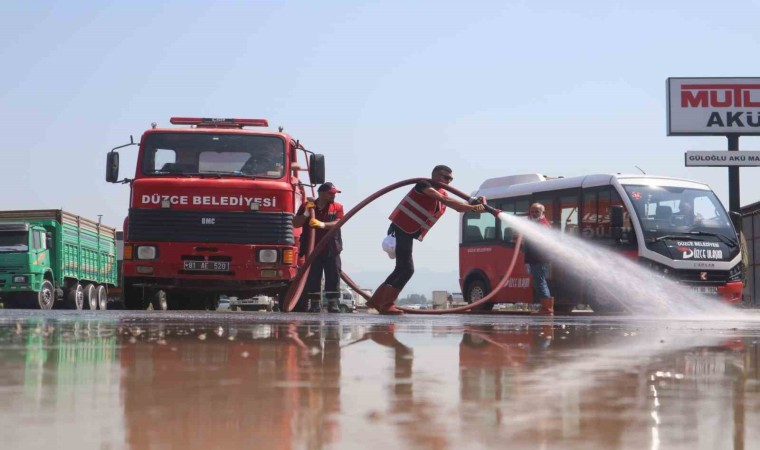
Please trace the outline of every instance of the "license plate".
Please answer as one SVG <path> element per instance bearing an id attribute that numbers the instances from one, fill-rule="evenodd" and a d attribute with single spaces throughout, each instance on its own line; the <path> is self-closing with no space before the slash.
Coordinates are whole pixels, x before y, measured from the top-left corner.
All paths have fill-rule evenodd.
<path id="1" fill-rule="evenodd" d="M 206 261 L 184 261 L 184 269 L 192 271 L 229 271 L 230 263 L 228 262 Z"/>
<path id="2" fill-rule="evenodd" d="M 702 294 L 716 294 L 719 292 L 718 291 L 717 287 L 713 286 L 695 286 L 691 287 L 691 289 L 696 292 Z"/>

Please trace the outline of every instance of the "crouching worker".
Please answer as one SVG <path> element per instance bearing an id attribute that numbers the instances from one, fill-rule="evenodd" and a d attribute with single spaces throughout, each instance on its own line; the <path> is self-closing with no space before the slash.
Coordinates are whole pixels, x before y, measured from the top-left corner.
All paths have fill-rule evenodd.
<path id="1" fill-rule="evenodd" d="M 321 295 L 323 273 L 325 278 L 324 287 L 325 295 L 328 300 L 328 312 L 340 312 L 339 306 L 341 263 L 340 255 L 342 248 L 341 230 L 338 231 L 326 246 L 316 257 L 310 268 L 303 294 L 293 311 L 308 312 L 320 312 L 322 304 Z M 328 182 L 318 187 L 318 197 L 315 202 L 310 201 L 301 206 L 293 220 L 294 228 L 301 227 L 307 225 L 315 229 L 315 246 L 319 243 L 331 228 L 335 227 L 344 216 L 343 206 L 335 201 L 336 194 L 341 192 L 332 183 Z M 305 254 L 309 248 L 308 233 L 303 232 L 299 252 Z M 308 208 L 314 208 L 315 217 L 310 219 L 308 215 Z"/>
<path id="2" fill-rule="evenodd" d="M 382 314 L 403 314 L 394 304 L 400 292 L 411 278 L 414 272 L 413 255 L 413 239 L 421 241 L 430 229 L 449 207 L 459 212 L 467 212 L 471 211 L 482 212 L 486 208 L 481 204 L 472 205 L 449 197 L 444 189 L 435 189 L 430 181 L 423 181 L 416 184 L 402 200 L 390 216 L 391 224 L 387 233 L 395 235 L 396 240 L 395 255 L 395 269 L 373 294 L 366 306 L 376 309 Z M 431 180 L 443 184 L 449 184 L 453 179 L 451 169 L 444 165 L 438 165 L 433 169 Z"/>

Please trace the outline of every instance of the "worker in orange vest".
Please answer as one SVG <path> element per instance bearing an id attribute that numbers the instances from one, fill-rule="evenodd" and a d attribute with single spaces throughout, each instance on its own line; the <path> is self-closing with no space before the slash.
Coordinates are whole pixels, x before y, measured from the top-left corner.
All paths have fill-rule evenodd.
<path id="1" fill-rule="evenodd" d="M 413 239 L 421 240 L 449 207 L 459 212 L 483 212 L 485 199 L 481 198 L 475 199 L 481 204 L 469 204 L 449 197 L 443 188 L 436 188 L 432 182 L 448 185 L 453 179 L 451 167 L 439 165 L 432 170 L 431 181 L 423 181 L 418 183 L 409 191 L 389 217 L 391 224 L 388 230 L 388 235 L 394 235 L 396 239 L 395 256 L 396 262 L 395 269 L 373 294 L 366 306 L 377 309 L 381 314 L 402 314 L 403 312 L 395 307 L 394 303 L 403 288 L 411 278 L 414 272 L 413 255 Z"/>

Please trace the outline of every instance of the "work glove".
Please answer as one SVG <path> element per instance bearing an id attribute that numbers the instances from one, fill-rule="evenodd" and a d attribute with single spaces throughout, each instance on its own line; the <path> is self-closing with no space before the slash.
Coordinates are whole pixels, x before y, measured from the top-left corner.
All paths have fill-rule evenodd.
<path id="1" fill-rule="evenodd" d="M 315 208 L 316 207 L 315 203 L 311 201 L 307 201 L 307 203 L 305 203 L 305 209 Z"/>
<path id="2" fill-rule="evenodd" d="M 321 228 L 321 229 L 325 228 L 325 223 L 316 219 L 313 218 L 309 220 L 309 226 L 313 228 Z"/>

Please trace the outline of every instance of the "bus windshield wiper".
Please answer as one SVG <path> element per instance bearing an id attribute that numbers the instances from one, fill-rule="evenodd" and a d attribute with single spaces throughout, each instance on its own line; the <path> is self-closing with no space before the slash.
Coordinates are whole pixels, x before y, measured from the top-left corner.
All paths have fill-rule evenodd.
<path id="1" fill-rule="evenodd" d="M 650 239 L 650 242 L 658 242 L 667 239 L 676 239 L 696 241 L 702 241 L 703 239 L 698 238 L 694 236 L 691 236 L 687 234 L 678 234 L 680 235 L 667 234 L 659 237 Z"/>
<path id="2" fill-rule="evenodd" d="M 703 236 L 711 236 L 719 238 L 722 242 L 732 247 L 736 247 L 738 244 L 737 240 L 733 239 L 721 234 L 701 231 L 693 231 L 688 234 Z"/>
<path id="3" fill-rule="evenodd" d="M 697 241 L 705 241 L 696 236 L 709 236 L 716 237 L 726 244 L 734 248 L 737 244 L 737 242 L 721 234 L 699 231 L 691 231 L 683 234 L 673 235 L 675 234 L 670 234 L 651 239 L 650 242 L 658 242 L 667 239 L 675 239 Z"/>

